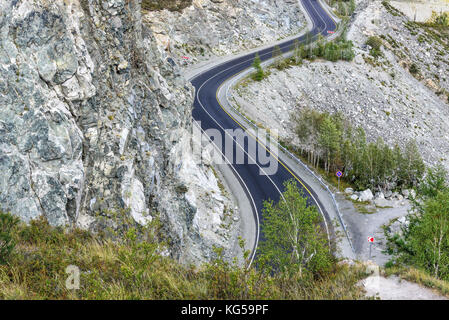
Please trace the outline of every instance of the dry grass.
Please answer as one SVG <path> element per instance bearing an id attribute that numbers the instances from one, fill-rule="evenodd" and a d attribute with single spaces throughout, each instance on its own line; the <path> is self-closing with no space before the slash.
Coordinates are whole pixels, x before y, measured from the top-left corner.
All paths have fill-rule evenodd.
<path id="1" fill-rule="evenodd" d="M 444 296 L 449 297 L 449 282 L 435 278 L 427 273 L 418 269 L 412 267 L 396 266 L 391 266 L 393 267 L 386 268 L 385 272 L 387 276 L 396 275 L 405 280 L 407 280 L 424 286 L 435 290 Z"/>
<path id="2" fill-rule="evenodd" d="M 131 227 L 119 242 L 78 230 L 67 230 L 51 228 L 45 221 L 33 221 L 30 226 L 20 225 L 14 232 L 17 244 L 6 264 L 0 266 L 0 299 L 229 299 L 233 300 L 250 299 L 364 299 L 364 292 L 355 284 L 361 279 L 367 276 L 361 267 L 337 266 L 323 278 L 313 279 L 295 275 L 287 277 L 283 275 L 269 276 L 254 269 L 248 270 L 223 260 L 218 253 L 216 260 L 198 267 L 182 265 L 170 258 L 157 254 L 162 248 L 151 232 L 136 233 Z M 66 289 L 65 283 L 68 276 L 65 271 L 68 265 L 78 266 L 81 272 L 79 291 Z"/>
<path id="3" fill-rule="evenodd" d="M 141 6 L 143 10 L 154 11 L 160 10 L 167 9 L 171 11 L 180 11 L 189 6 L 192 4 L 192 0 L 142 0 Z"/>

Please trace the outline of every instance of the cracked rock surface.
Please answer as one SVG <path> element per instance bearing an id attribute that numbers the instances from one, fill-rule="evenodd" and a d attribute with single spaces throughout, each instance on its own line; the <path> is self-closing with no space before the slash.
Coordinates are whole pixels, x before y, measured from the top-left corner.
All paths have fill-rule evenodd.
<path id="1" fill-rule="evenodd" d="M 207 158 L 197 159 L 193 152 L 191 111 L 193 98 L 193 89 L 180 75 L 179 68 L 158 47 L 152 32 L 141 21 L 140 0 L 66 0 L 50 1 L 7 0 L 0 3 L 0 210 L 9 211 L 26 222 L 44 215 L 51 225 L 73 225 L 92 230 L 119 227 L 110 212 L 123 210 L 136 223 L 144 225 L 151 220 L 155 212 L 159 212 L 165 232 L 171 241 L 171 254 L 182 261 L 197 262 L 210 258 L 213 246 L 224 247 L 228 255 L 236 240 L 238 213 L 225 189 L 221 188 Z"/>
<path id="2" fill-rule="evenodd" d="M 275 41 L 297 33 L 305 27 L 306 22 L 298 0 L 286 0 L 282 1 L 272 0 L 193 0 L 191 5 L 180 11 L 171 11 L 167 10 L 147 12 L 144 16 L 144 20 L 153 31 L 160 47 L 172 53 L 175 58 L 185 64 L 209 59 L 213 56 L 222 56 L 259 46 L 265 43 Z M 182 60 L 184 55 L 189 60 Z"/>

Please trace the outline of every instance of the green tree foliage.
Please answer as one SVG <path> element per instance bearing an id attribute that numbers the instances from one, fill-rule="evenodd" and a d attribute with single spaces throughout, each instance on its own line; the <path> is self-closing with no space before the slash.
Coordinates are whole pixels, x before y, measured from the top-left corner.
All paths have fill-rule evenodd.
<path id="1" fill-rule="evenodd" d="M 438 165 L 435 167 L 427 170 L 427 173 L 424 181 L 418 187 L 417 192 L 420 197 L 425 199 L 429 198 L 433 198 L 437 196 L 438 192 L 447 191 L 449 188 L 447 184 L 447 173 L 442 165 Z"/>
<path id="2" fill-rule="evenodd" d="M 376 58 L 382 55 L 381 49 L 382 43 L 383 45 L 382 39 L 376 36 L 371 36 L 367 39 L 366 44 L 367 45 L 371 47 L 370 52 L 371 56 L 372 56 Z"/>
<path id="3" fill-rule="evenodd" d="M 264 76 L 264 72 L 262 67 L 261 66 L 261 61 L 260 57 L 258 53 L 256 53 L 252 67 L 253 66 L 256 70 L 257 71 L 253 74 L 253 78 L 255 81 L 259 81 L 263 80 Z"/>
<path id="4" fill-rule="evenodd" d="M 274 60 L 273 66 L 279 70 L 282 70 L 288 67 L 289 65 L 288 61 L 287 60 L 283 58 L 283 54 L 281 49 L 279 46 L 275 46 L 273 49 L 272 58 L 273 56 Z"/>
<path id="5" fill-rule="evenodd" d="M 388 247 L 388 251 L 396 258 L 396 262 L 402 263 L 416 267 L 425 271 L 437 278 L 445 280 L 449 280 L 449 189 L 446 181 L 447 173 L 440 165 L 432 169 L 429 169 L 425 180 L 419 185 L 417 197 L 413 201 L 412 213 L 409 217 L 409 222 L 408 227 L 404 227 L 402 231 L 402 235 L 396 234 L 389 238 Z"/>
<path id="6" fill-rule="evenodd" d="M 349 122 L 339 113 L 334 114 L 322 113 L 306 108 L 292 118 L 296 125 L 296 132 L 301 144 L 301 153 L 307 155 L 308 161 L 316 167 L 323 167 L 327 172 L 339 170 L 344 171 L 344 179 L 361 189 L 366 188 L 380 188 L 384 189 L 399 188 L 407 188 L 417 186 L 425 171 L 425 167 L 415 141 L 408 141 L 402 150 L 398 145 L 390 148 L 381 138 L 374 142 L 368 142 L 363 128 L 353 128 Z"/>
<path id="7" fill-rule="evenodd" d="M 264 240 L 260 243 L 259 248 L 260 252 L 258 260 L 260 265 L 270 273 L 275 272 L 286 272 L 290 274 L 298 272 L 302 275 L 308 275 L 317 276 L 329 272 L 333 264 L 333 257 L 331 253 L 326 232 L 320 225 L 322 218 L 316 207 L 307 205 L 307 200 L 302 194 L 293 180 L 285 182 L 285 189 L 279 202 L 275 204 L 273 201 L 264 202 L 262 229 Z"/>
<path id="8" fill-rule="evenodd" d="M 329 172 L 330 162 L 331 164 L 331 159 L 335 159 L 338 154 L 340 149 L 341 131 L 338 130 L 337 125 L 339 125 L 330 118 L 332 117 L 325 117 L 322 122 L 319 128 L 319 135 L 318 142 L 322 149 L 324 154 L 325 163 L 325 170 Z"/>
<path id="9" fill-rule="evenodd" d="M 339 60 L 350 61 L 356 56 L 353 50 L 353 46 L 352 42 L 340 38 L 336 40 L 332 41 L 325 42 L 323 37 L 320 36 L 315 46 L 309 45 L 307 49 L 303 49 L 299 51 L 301 59 L 308 59 L 312 60 L 316 58 L 323 58 L 329 61 L 335 62 Z"/>
<path id="10" fill-rule="evenodd" d="M 449 280 L 449 191 L 439 192 L 436 197 L 426 200 L 423 206 L 423 214 L 414 216 L 410 220 L 410 224 L 406 234 L 404 242 L 407 248 L 409 253 L 406 259 L 412 264 L 423 269 L 425 269 L 436 277 L 445 280 Z"/>
<path id="11" fill-rule="evenodd" d="M 414 75 L 418 74 L 420 70 L 419 69 L 418 65 L 414 63 L 412 63 L 409 68 L 409 72 Z"/>
<path id="12" fill-rule="evenodd" d="M 18 219 L 10 214 L 0 212 L 0 264 L 6 263 L 13 250 L 15 246 L 15 242 L 13 236 L 14 230 L 18 223 Z"/>
<path id="13" fill-rule="evenodd" d="M 428 25 L 432 25 L 438 27 L 448 27 L 449 25 L 449 13 L 445 12 L 443 12 L 439 14 L 434 11 L 433 11 L 431 17 L 427 23 Z"/>

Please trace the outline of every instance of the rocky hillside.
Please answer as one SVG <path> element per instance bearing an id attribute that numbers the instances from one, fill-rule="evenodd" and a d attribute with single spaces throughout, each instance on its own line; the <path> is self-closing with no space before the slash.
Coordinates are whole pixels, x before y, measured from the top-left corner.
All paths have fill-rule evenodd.
<path id="1" fill-rule="evenodd" d="M 349 29 L 347 36 L 354 43 L 356 56 L 353 62 L 306 61 L 300 66 L 295 66 L 283 71 L 273 69 L 271 75 L 261 82 L 246 82 L 235 91 L 236 102 L 248 116 L 270 128 L 276 128 L 285 140 L 300 143 L 295 139 L 294 126 L 291 116 L 307 106 L 322 112 L 342 112 L 354 126 L 363 126 L 370 141 L 374 141 L 381 136 L 391 147 L 397 142 L 401 145 L 411 139 L 416 140 L 424 160 L 429 164 L 442 163 L 449 169 L 449 160 L 447 156 L 449 148 L 449 109 L 447 100 L 449 51 L 444 29 L 434 29 L 410 22 L 408 18 L 390 6 L 379 1 L 362 1 L 356 12 L 356 17 Z M 379 52 L 375 54 L 367 44 L 368 37 L 377 37 L 381 44 Z"/>
<path id="2" fill-rule="evenodd" d="M 180 11 L 165 10 L 159 11 L 149 11 L 144 16 L 144 20 L 150 27 L 154 33 L 159 45 L 165 50 L 172 53 L 176 61 L 181 61 L 186 64 L 208 59 L 213 55 L 219 56 L 237 52 L 288 36 L 297 33 L 306 26 L 305 18 L 298 0 L 275 1 L 270 0 L 193 0 L 191 5 Z"/>
<path id="3" fill-rule="evenodd" d="M 229 252 L 233 246 L 236 235 L 236 214 L 231 201 L 207 162 L 195 159 L 192 150 L 192 126 L 191 115 L 193 88 L 181 77 L 177 66 L 159 49 L 152 33 L 141 20 L 140 0 L 67 0 L 49 1 L 7 0 L 0 3 L 0 210 L 8 211 L 27 221 L 44 215 L 52 225 L 74 225 L 93 230 L 121 229 L 121 222 L 116 213 L 122 213 L 136 223 L 143 225 L 159 212 L 167 236 L 172 246 L 172 255 L 182 261 L 200 261 L 208 258 L 214 245 L 223 247 Z"/>

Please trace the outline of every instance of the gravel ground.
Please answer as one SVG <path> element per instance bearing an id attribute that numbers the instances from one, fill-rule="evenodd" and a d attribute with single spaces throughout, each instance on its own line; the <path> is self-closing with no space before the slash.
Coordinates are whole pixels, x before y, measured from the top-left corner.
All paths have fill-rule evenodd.
<path id="1" fill-rule="evenodd" d="M 420 285 L 398 278 L 400 277 L 392 276 L 388 278 L 380 276 L 373 275 L 359 282 L 359 285 L 362 285 L 366 291 L 366 295 L 370 297 L 375 297 L 384 300 L 448 300 L 443 296 L 442 296 L 430 289 L 421 287 Z"/>
<path id="2" fill-rule="evenodd" d="M 392 208 L 377 208 L 375 213 L 369 214 L 363 214 L 357 211 L 352 202 L 348 200 L 346 200 L 344 195 L 338 193 L 337 199 L 341 212 L 343 212 L 343 218 L 348 227 L 352 240 L 357 259 L 365 261 L 370 260 L 376 263 L 377 265 L 382 266 L 391 258 L 382 252 L 385 248 L 386 242 L 382 226 L 387 224 L 393 219 L 399 218 L 407 215 L 410 205 L 406 200 L 403 206 Z M 369 248 L 368 237 L 375 237 L 375 242 L 372 247 L 371 260 L 369 256 Z"/>

